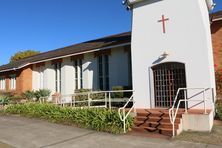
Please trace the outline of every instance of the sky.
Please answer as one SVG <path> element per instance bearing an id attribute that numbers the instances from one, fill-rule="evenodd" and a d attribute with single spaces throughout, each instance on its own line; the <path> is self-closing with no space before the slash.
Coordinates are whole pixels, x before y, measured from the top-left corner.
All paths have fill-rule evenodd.
<path id="1" fill-rule="evenodd" d="M 31 49 L 42 52 L 68 46 L 73 44 L 114 34 L 125 32 L 131 30 L 131 13 L 125 9 L 121 2 L 123 0 L 0 0 L 0 65 L 8 63 L 11 56 L 16 52 Z M 217 4 L 215 11 L 222 10 L 222 0 L 214 0 Z"/>

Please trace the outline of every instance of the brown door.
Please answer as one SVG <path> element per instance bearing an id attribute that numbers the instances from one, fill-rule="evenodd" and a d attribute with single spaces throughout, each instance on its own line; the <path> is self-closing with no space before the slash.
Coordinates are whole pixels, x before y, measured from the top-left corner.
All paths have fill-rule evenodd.
<path id="1" fill-rule="evenodd" d="M 167 62 L 169 63 L 165 63 L 157 65 L 152 68 L 154 77 L 154 82 L 155 102 L 155 106 L 158 107 L 164 108 L 168 108 L 172 107 L 178 89 L 181 88 L 186 88 L 186 80 L 185 69 L 185 65 L 181 63 L 171 62 Z M 185 93 L 181 92 L 178 97 L 177 104 L 180 99 L 184 99 L 184 94 Z M 184 102 L 179 106 L 182 108 L 184 108 Z"/>

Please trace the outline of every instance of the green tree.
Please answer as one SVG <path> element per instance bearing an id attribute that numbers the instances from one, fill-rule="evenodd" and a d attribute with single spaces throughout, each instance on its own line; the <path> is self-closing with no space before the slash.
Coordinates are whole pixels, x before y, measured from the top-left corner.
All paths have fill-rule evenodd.
<path id="1" fill-rule="evenodd" d="M 16 53 L 12 56 L 11 55 L 10 62 L 14 62 L 19 60 L 22 59 L 35 55 L 41 53 L 39 51 L 31 50 L 27 50 L 23 51 L 20 51 Z"/>

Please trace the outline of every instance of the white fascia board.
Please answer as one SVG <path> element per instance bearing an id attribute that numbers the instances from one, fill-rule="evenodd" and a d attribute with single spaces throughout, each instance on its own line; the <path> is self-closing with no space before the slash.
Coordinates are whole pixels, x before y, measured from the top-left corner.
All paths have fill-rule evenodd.
<path id="1" fill-rule="evenodd" d="M 139 2 L 144 1 L 145 0 L 128 0 L 128 4 L 131 5 L 132 5 Z"/>
<path id="2" fill-rule="evenodd" d="M 217 21 L 221 21 L 222 19 L 222 18 L 219 18 L 211 20 L 214 22 Z"/>
<path id="3" fill-rule="evenodd" d="M 50 61 L 63 58 L 69 57 L 73 56 L 78 55 L 89 53 L 103 50 L 113 48 L 120 47 L 128 45 L 131 45 L 131 42 L 126 43 L 117 45 L 115 45 L 106 47 L 92 50 L 83 52 L 80 52 L 76 53 L 63 56 L 60 56 L 53 58 L 43 60 L 29 63 L 26 64 L 16 68 L 8 69 L 0 71 L 0 72 L 15 71 L 22 68 L 32 64 L 36 64 L 38 63 Z"/>
<path id="4" fill-rule="evenodd" d="M 26 64 L 21 66 L 20 66 L 16 68 L 7 69 L 0 71 L 1 72 L 14 71 L 18 70 L 19 69 L 23 68 L 31 64 L 29 63 Z"/>

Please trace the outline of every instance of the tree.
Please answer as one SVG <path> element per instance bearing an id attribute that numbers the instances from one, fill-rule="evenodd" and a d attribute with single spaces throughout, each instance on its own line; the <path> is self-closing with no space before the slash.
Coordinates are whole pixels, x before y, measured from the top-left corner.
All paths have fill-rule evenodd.
<path id="1" fill-rule="evenodd" d="M 10 62 L 14 62 L 19 60 L 22 59 L 35 55 L 41 53 L 39 51 L 31 50 L 27 50 L 23 51 L 20 51 L 16 53 L 12 56 L 11 55 Z"/>

